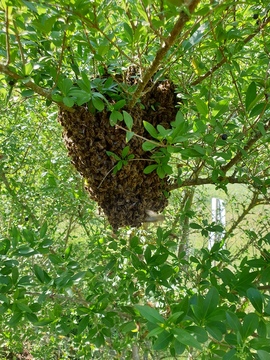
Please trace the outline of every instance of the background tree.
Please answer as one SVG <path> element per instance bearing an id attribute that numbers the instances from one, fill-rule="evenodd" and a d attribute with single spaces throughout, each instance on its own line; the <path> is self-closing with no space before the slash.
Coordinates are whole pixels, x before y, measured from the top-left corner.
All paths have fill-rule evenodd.
<path id="1" fill-rule="evenodd" d="M 0 38 L 1 108 L 1 151 L 0 168 L 1 184 L 0 303 L 1 335 L 3 358 L 12 352 L 45 359 L 92 358 L 178 358 L 269 359 L 269 209 L 261 205 L 269 205 L 269 5 L 267 1 L 190 1 L 184 5 L 169 1 L 83 1 L 35 2 L 2 0 L 0 14 L 3 26 Z M 203 246 L 210 232 L 224 232 L 220 225 L 212 223 L 205 202 L 213 192 L 226 197 L 230 216 L 223 241 L 209 249 Z M 166 221 L 158 227 L 140 228 L 146 209 L 165 212 Z M 62 130 L 57 117 L 63 126 L 65 143 L 74 164 L 84 179 L 70 165 L 61 137 Z M 85 187 L 107 215 L 99 214 L 94 202 L 86 196 Z"/>

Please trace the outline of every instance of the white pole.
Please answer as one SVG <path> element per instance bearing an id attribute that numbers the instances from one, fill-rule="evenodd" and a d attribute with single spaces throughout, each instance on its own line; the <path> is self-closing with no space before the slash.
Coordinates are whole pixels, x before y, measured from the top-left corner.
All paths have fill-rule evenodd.
<path id="1" fill-rule="evenodd" d="M 224 201 L 220 199 L 216 198 L 212 198 L 212 220 L 215 224 L 223 226 L 223 228 L 225 228 L 226 220 L 226 214 Z M 215 242 L 220 241 L 221 241 L 225 234 L 224 230 L 222 233 L 212 232 L 210 233 L 209 240 L 208 248 L 211 249 Z"/>

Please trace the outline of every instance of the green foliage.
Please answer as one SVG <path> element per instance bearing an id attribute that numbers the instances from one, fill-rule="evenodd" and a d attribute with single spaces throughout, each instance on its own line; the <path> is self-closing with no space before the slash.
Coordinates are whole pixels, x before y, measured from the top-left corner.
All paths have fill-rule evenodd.
<path id="1" fill-rule="evenodd" d="M 126 146 L 122 151 L 121 153 L 121 157 L 110 151 L 106 151 L 107 155 L 111 156 L 111 157 L 117 161 L 117 163 L 113 168 L 113 173 L 117 173 L 116 172 L 121 170 L 121 168 L 125 165 L 127 165 L 128 161 L 134 158 L 134 154 L 129 154 L 130 149 L 129 146 Z"/>
<path id="2" fill-rule="evenodd" d="M 187 353 L 198 359 L 269 359 L 270 313 L 269 282 L 270 274 L 269 197 L 269 4 L 267 0 L 234 2 L 226 1 L 190 1 L 187 5 L 175 0 L 165 1 L 103 1 L 75 0 L 71 2 L 1 0 L 0 5 L 0 18 L 3 25 L 0 35 L 0 101 L 1 105 L 0 156 L 0 358 L 11 358 L 27 349 L 37 359 L 62 358 L 106 359 L 135 358 L 136 348 L 141 358 L 177 357 L 187 358 Z M 136 112 L 142 108 L 141 100 L 150 85 L 170 79 L 174 83 L 178 110 L 175 118 L 170 119 L 170 127 L 161 124 L 168 112 L 150 98 L 148 105 L 152 112 L 159 111 L 160 123 L 154 127 L 147 117 L 143 126 L 148 134 L 142 145 L 144 151 L 151 154 L 152 163 L 143 170 L 146 175 L 156 171 L 160 179 L 170 176 L 171 195 L 165 222 L 157 228 L 123 229 L 113 234 L 106 220 L 85 194 L 83 181 L 70 164 L 61 140 L 61 129 L 57 122 L 57 104 L 70 110 L 77 106 L 87 106 L 92 113 L 107 111 L 110 115 L 110 126 L 124 127 L 127 144 L 136 134 Z M 208 203 L 213 192 L 225 197 L 221 190 L 228 194 L 227 211 L 229 218 L 225 229 L 210 219 Z M 115 173 L 135 161 L 131 146 L 125 145 L 120 153 L 106 152 L 115 163 L 111 170 Z M 211 232 L 223 238 L 210 249 L 205 245 Z M 37 99 L 37 94 L 46 99 L 46 105 Z M 207 194 L 202 185 L 212 186 Z"/>

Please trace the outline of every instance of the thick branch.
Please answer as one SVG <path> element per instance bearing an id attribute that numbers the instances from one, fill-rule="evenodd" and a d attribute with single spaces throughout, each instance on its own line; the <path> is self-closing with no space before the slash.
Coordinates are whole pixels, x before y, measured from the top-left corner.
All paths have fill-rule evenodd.
<path id="1" fill-rule="evenodd" d="M 164 45 L 157 51 L 156 56 L 151 66 L 147 70 L 144 75 L 142 80 L 139 84 L 130 102 L 129 107 L 132 108 L 140 97 L 144 89 L 152 77 L 158 69 L 159 65 L 160 65 L 169 49 L 176 43 L 178 37 L 187 21 L 190 19 L 190 15 L 183 11 L 181 11 L 180 15 L 169 36 L 164 41 Z M 195 10 L 200 1 L 201 0 L 192 0 L 188 7 L 189 14 L 192 14 Z"/>
<path id="2" fill-rule="evenodd" d="M 169 187 L 169 191 L 171 191 L 179 188 L 186 187 L 194 186 L 211 184 L 214 185 L 222 181 L 226 181 L 226 183 L 235 184 L 247 184 L 247 179 L 245 178 L 238 178 L 231 176 L 227 176 L 229 177 L 221 177 L 217 180 L 219 181 L 215 181 L 210 177 L 202 178 L 188 179 L 179 184 L 177 182 L 170 185 Z"/>
<path id="3" fill-rule="evenodd" d="M 23 82 L 23 86 L 32 90 L 36 93 L 47 99 L 51 101 L 53 101 L 51 96 L 51 91 L 43 88 L 39 86 L 33 82 L 29 80 Z M 17 81 L 21 81 L 26 79 L 24 77 L 12 71 L 6 66 L 2 64 L 0 64 L 0 72 L 8 76 Z M 72 112 L 74 112 L 74 109 L 68 107 L 62 103 L 54 101 L 58 106 L 65 110 Z"/>

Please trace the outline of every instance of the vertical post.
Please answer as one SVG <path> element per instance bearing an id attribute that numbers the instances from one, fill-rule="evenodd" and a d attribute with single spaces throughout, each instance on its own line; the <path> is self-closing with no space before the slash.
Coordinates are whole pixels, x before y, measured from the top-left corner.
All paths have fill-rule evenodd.
<path id="1" fill-rule="evenodd" d="M 223 226 L 223 228 L 225 228 L 226 220 L 226 214 L 224 202 L 223 200 L 216 198 L 212 198 L 212 222 L 219 225 Z M 209 241 L 208 248 L 211 249 L 215 242 L 220 241 L 221 241 L 225 234 L 224 232 L 220 233 L 215 232 L 211 232 L 209 237 Z"/>

